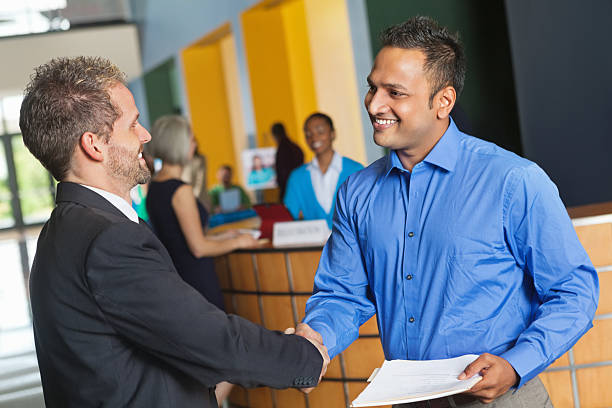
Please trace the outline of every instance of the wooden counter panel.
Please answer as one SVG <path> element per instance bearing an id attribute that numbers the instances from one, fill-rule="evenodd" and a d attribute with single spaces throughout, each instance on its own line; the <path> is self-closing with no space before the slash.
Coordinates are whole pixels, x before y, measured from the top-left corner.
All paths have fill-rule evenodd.
<path id="1" fill-rule="evenodd" d="M 360 327 L 359 332 L 360 335 L 372 335 L 370 334 L 378 335 L 379 333 L 377 323 L 376 315 L 374 315 Z"/>
<path id="2" fill-rule="evenodd" d="M 257 290 L 252 259 L 252 255 L 247 253 L 236 253 L 228 256 L 228 267 L 230 271 L 231 280 L 233 289 L 252 291 L 256 291 Z"/>
<path id="3" fill-rule="evenodd" d="M 306 408 L 306 398 L 304 394 L 300 391 L 296 389 L 288 389 L 286 390 L 274 390 L 275 395 L 277 403 L 277 407 L 285 407 Z"/>
<path id="4" fill-rule="evenodd" d="M 348 383 L 349 395 L 349 400 L 352 401 L 364 390 L 367 384 L 368 383 L 360 383 L 350 382 L 352 383 Z M 392 406 L 390 405 L 386 405 L 384 406 L 380 406 L 380 408 L 392 408 Z"/>
<path id="5" fill-rule="evenodd" d="M 342 373 L 340 361 L 340 356 L 337 356 L 333 358 L 328 366 L 326 373 L 324 377 L 334 378 L 339 379 L 337 378 L 342 378 Z"/>
<path id="6" fill-rule="evenodd" d="M 312 292 L 313 288 L 315 274 L 317 269 L 321 254 L 321 251 L 305 251 L 303 252 L 291 252 L 288 254 L 289 262 L 291 267 L 294 289 L 297 292 Z"/>
<path id="7" fill-rule="evenodd" d="M 612 265 L 612 223 L 605 223 L 603 224 L 599 224 L 580 226 L 576 227 L 576 232 L 582 244 L 589 256 L 592 262 L 596 267 Z"/>
<path id="8" fill-rule="evenodd" d="M 233 299 L 236 310 L 235 311 L 236 314 L 245 318 L 250 321 L 262 325 L 258 300 L 257 296 L 253 295 L 234 295 Z"/>
<path id="9" fill-rule="evenodd" d="M 248 389 L 248 393 L 249 407 L 274 407 L 272 396 L 273 390 L 264 386 L 259 388 L 254 388 Z"/>
<path id="10" fill-rule="evenodd" d="M 566 367 L 570 365 L 568 353 L 567 352 L 564 354 L 558 359 L 553 362 L 550 367 Z"/>
<path id="11" fill-rule="evenodd" d="M 285 266 L 285 257 L 283 253 L 261 253 L 256 256 L 257 267 L 259 272 L 258 276 L 259 282 L 259 290 L 265 292 L 287 292 L 290 290 L 286 267 Z"/>
<path id="12" fill-rule="evenodd" d="M 601 272 L 597 275 L 599 276 L 600 292 L 598 308 L 596 312 L 597 315 L 606 314 L 612 314 L 612 271 L 608 271 L 606 272 Z"/>
<path id="13" fill-rule="evenodd" d="M 341 408 L 346 406 L 344 391 L 344 387 L 342 382 L 322 381 L 308 396 L 310 408 Z M 283 406 L 279 406 L 279 408 L 286 408 Z"/>
<path id="14" fill-rule="evenodd" d="M 305 316 L 305 311 L 306 303 L 308 300 L 310 296 L 308 294 L 307 296 L 303 295 L 296 295 L 295 298 L 297 310 L 298 317 L 298 321 L 302 321 Z"/>
<path id="15" fill-rule="evenodd" d="M 604 361 L 612 361 L 612 319 L 605 319 L 601 320 L 595 320 L 593 323 L 594 327 L 585 334 L 577 343 L 573 348 L 575 364 L 587 364 Z"/>
<path id="16" fill-rule="evenodd" d="M 610 382 L 612 375 L 612 366 L 602 366 L 577 370 L 576 374 L 578 386 L 578 392 L 581 408 L 595 408 L 612 407 L 612 388 Z"/>
<path id="17" fill-rule="evenodd" d="M 245 407 L 249 406 L 247 394 L 247 390 L 241 386 L 234 386 L 232 389 L 230 394 L 228 398 L 230 402 L 239 406 Z"/>
<path id="18" fill-rule="evenodd" d="M 216 258 L 215 259 L 215 271 L 218 277 L 220 286 L 223 289 L 227 289 L 231 288 L 230 270 L 228 264 L 228 256 L 221 256 Z"/>
<path id="19" fill-rule="evenodd" d="M 283 331 L 287 328 L 291 327 L 295 327 L 291 302 L 291 298 L 288 296 L 261 296 L 263 308 L 263 314 L 266 328 L 273 330 Z"/>
<path id="20" fill-rule="evenodd" d="M 545 372 L 539 375 L 548 392 L 554 407 L 557 408 L 565 408 L 574 406 L 574 402 L 571 381 L 569 369 L 568 371 Z"/>
<path id="21" fill-rule="evenodd" d="M 346 375 L 350 378 L 362 378 L 367 379 L 372 373 L 374 369 L 381 366 L 384 360 L 384 355 L 379 338 L 359 338 L 348 347 L 343 353 L 345 363 Z"/>

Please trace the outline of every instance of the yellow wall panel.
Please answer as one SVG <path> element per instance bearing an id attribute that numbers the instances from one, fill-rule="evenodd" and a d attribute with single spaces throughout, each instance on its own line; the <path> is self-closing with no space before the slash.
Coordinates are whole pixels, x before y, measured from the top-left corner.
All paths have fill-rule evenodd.
<path id="1" fill-rule="evenodd" d="M 198 150 L 207 157 L 208 169 L 207 175 L 209 186 L 215 183 L 215 169 L 224 162 L 235 166 L 235 159 L 228 101 L 226 93 L 221 52 L 221 48 L 218 41 L 208 45 L 197 44 L 185 49 L 182 53 L 186 89 L 194 135 L 198 143 Z"/>
<path id="2" fill-rule="evenodd" d="M 295 127 L 292 131 L 293 138 L 302 149 L 305 155 L 305 161 L 310 161 L 314 155 L 307 146 L 303 132 L 303 122 L 312 113 L 317 110 L 317 100 L 315 92 L 308 33 L 305 16 L 304 1 L 287 1 L 280 7 L 283 18 L 289 70 L 296 121 Z"/>
<path id="3" fill-rule="evenodd" d="M 336 130 L 335 149 L 341 154 L 365 164 L 366 160 L 364 137 L 361 125 L 360 109 L 364 109 L 363 104 L 363 99 L 358 90 L 346 0 L 304 0 L 312 64 L 315 91 L 317 96 L 318 109 L 330 115 L 333 119 Z M 359 78 L 359 83 L 366 84 L 366 78 Z"/>
<path id="4" fill-rule="evenodd" d="M 273 139 L 268 135 L 271 124 L 276 121 L 282 121 L 286 126 L 291 137 L 295 138 L 297 120 L 293 104 L 294 99 L 285 39 L 285 33 L 282 13 L 279 7 L 256 6 L 242 14 L 242 21 L 244 37 L 244 42 L 250 79 L 257 134 L 257 143 L 259 147 L 275 145 Z"/>
<path id="5" fill-rule="evenodd" d="M 242 107 L 242 103 L 239 82 L 238 64 L 236 54 L 236 48 L 233 35 L 225 35 L 219 42 L 224 78 L 224 83 L 228 103 L 229 117 L 231 128 L 234 158 L 234 181 L 240 183 L 243 179 L 243 175 L 245 171 L 242 167 L 241 152 L 248 147 L 248 139 L 245 128 Z M 216 168 L 211 168 L 209 174 L 216 174 Z"/>

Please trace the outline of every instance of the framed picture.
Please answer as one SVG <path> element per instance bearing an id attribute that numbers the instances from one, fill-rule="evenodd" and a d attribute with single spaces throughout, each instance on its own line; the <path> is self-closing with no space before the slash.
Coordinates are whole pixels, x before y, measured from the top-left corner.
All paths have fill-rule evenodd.
<path id="1" fill-rule="evenodd" d="M 242 163 L 245 177 L 244 184 L 249 190 L 257 190 L 277 187 L 275 168 L 275 160 L 276 148 L 271 147 L 267 148 L 247 149 L 242 152 Z"/>

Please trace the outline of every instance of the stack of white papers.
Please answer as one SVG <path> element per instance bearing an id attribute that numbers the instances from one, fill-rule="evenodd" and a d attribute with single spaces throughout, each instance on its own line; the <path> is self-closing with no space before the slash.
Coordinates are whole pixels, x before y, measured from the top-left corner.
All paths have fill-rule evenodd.
<path id="1" fill-rule="evenodd" d="M 352 403 L 351 407 L 362 407 L 387 405 L 412 402 L 437 398 L 460 393 L 468 390 L 483 378 L 478 375 L 465 380 L 456 379 L 466 367 L 476 359 L 479 355 L 465 355 L 451 359 L 419 361 L 411 360 L 399 360 L 385 361 L 380 369 L 371 376 L 372 381 Z"/>

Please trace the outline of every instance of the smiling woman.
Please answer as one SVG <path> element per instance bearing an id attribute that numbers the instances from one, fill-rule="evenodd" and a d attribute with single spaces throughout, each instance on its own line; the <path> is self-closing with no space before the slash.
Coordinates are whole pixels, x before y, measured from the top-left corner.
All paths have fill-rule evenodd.
<path id="1" fill-rule="evenodd" d="M 332 119 L 324 113 L 315 112 L 304 121 L 304 132 L 307 145 L 316 156 L 312 161 L 297 168 L 290 174 L 284 199 L 284 203 L 294 218 L 308 220 L 325 219 L 331 230 L 335 197 L 339 186 L 347 179 L 349 175 L 363 168 L 362 165 L 348 158 L 341 156 L 333 150 L 332 143 L 336 137 Z"/>

